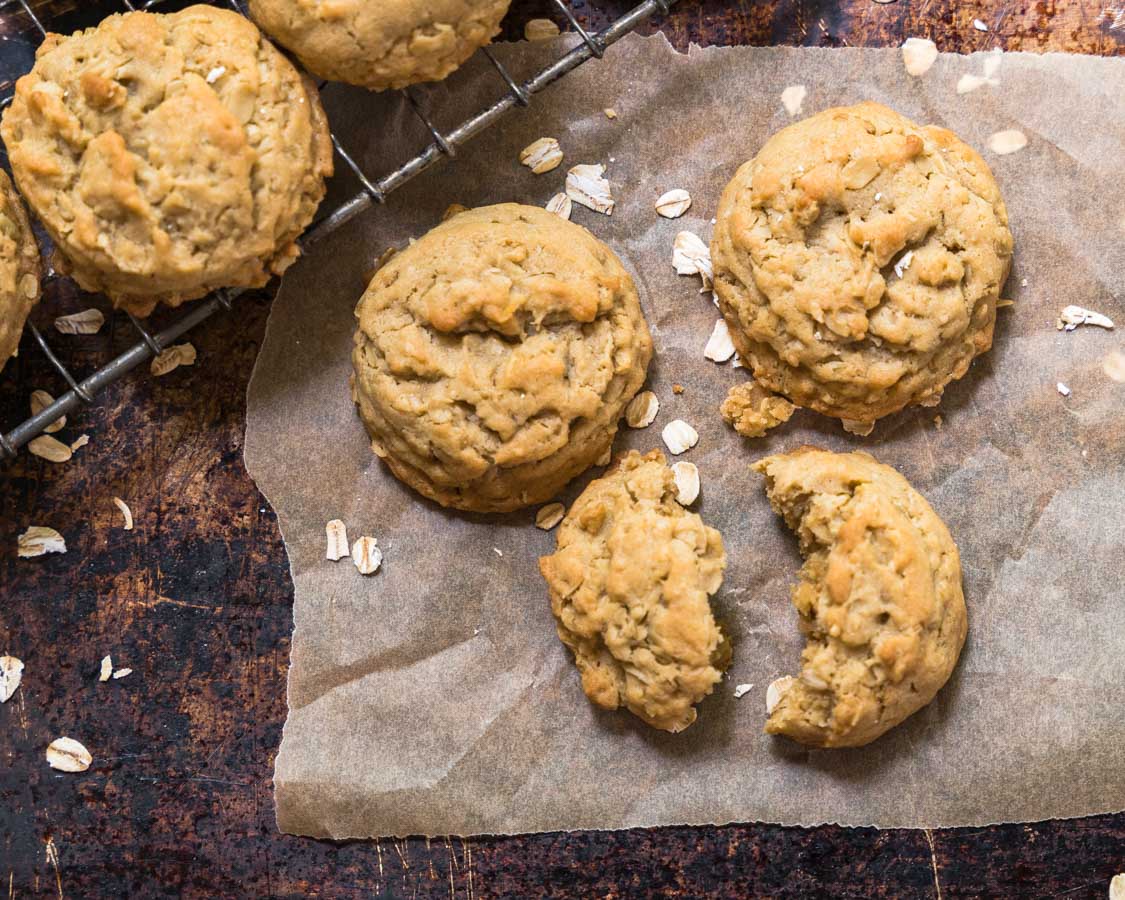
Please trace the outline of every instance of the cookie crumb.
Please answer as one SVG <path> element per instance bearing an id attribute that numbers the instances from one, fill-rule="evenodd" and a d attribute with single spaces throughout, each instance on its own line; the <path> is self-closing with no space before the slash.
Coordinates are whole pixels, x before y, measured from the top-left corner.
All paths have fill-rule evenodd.
<path id="1" fill-rule="evenodd" d="M 683 394 L 685 389 L 682 385 L 676 383 L 672 385 L 672 390 L 674 394 L 679 395 Z"/>
<path id="2" fill-rule="evenodd" d="M 940 414 L 935 416 L 934 415 L 933 423 L 936 429 L 940 431 L 942 429 L 944 421 L 942 416 Z"/>
<path id="3" fill-rule="evenodd" d="M 613 108 L 605 108 L 603 112 L 607 119 L 613 120 L 618 117 L 617 111 Z"/>
<path id="4" fill-rule="evenodd" d="M 866 437 L 871 434 L 874 429 L 875 422 L 871 421 L 866 421 L 846 419 L 841 418 L 841 424 L 844 430 L 854 435 Z"/>
<path id="5" fill-rule="evenodd" d="M 720 413 L 724 420 L 740 434 L 749 438 L 763 437 L 769 430 L 789 420 L 797 408 L 783 397 L 771 393 L 754 380 L 732 386 L 720 407 Z"/>
<path id="6" fill-rule="evenodd" d="M 1058 393 L 1064 397 L 1069 397 L 1072 393 L 1071 389 L 1063 382 L 1057 382 L 1056 386 Z"/>

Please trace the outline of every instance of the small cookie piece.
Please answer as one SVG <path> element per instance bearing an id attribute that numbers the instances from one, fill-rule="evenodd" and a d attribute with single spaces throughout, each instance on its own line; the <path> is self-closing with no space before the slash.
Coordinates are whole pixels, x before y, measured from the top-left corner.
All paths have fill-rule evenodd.
<path id="1" fill-rule="evenodd" d="M 360 324 L 355 337 L 353 395 L 376 452 L 400 480 L 444 506 L 481 512 L 503 512 L 552 500 L 567 482 L 597 462 L 610 448 L 625 407 L 642 385 L 653 348 L 633 281 L 611 250 L 581 227 L 539 208 L 508 203 L 459 212 L 394 256 L 375 274 L 355 311 Z"/>
<path id="2" fill-rule="evenodd" d="M 31 309 L 39 300 L 41 292 L 41 265 L 38 247 L 25 209 L 12 183 L 5 172 L 0 169 L 0 370 L 17 350 L 24 324 Z"/>
<path id="3" fill-rule="evenodd" d="M 726 558 L 720 533 L 677 502 L 675 477 L 659 450 L 643 455 L 630 450 L 613 470 L 591 483 L 572 506 L 559 528 L 557 552 L 538 561 L 547 582 L 559 637 L 573 651 L 585 693 L 596 705 L 611 710 L 623 705 L 652 727 L 679 733 L 697 719 L 695 705 L 711 692 L 730 660 L 729 645 L 714 617 L 709 599 L 721 585 Z"/>
<path id="4" fill-rule="evenodd" d="M 807 639 L 800 676 L 785 687 L 765 726 L 766 733 L 781 734 L 817 748 L 865 746 L 930 702 L 952 673 L 967 634 L 967 620 L 958 550 L 942 520 L 899 473 L 862 452 L 839 454 L 807 447 L 762 459 L 752 467 L 764 476 L 771 505 L 797 534 L 805 562 L 791 595 Z"/>
<path id="5" fill-rule="evenodd" d="M 496 35 L 511 0 L 318 0 L 249 0 L 249 12 L 262 29 L 297 56 L 308 71 L 321 78 L 341 81 L 375 90 L 405 87 L 419 82 L 438 81 L 450 74 Z"/>
<path id="6" fill-rule="evenodd" d="M 169 15 L 137 12 L 108 16 L 98 26 L 67 36 L 49 35 L 38 49 L 33 70 L 18 80 L 14 98 L 0 125 L 17 185 L 61 252 L 58 266 L 87 290 L 105 292 L 117 305 L 144 316 L 160 301 L 174 306 L 220 287 L 259 287 L 293 263 L 298 253 L 295 240 L 312 219 L 332 169 L 332 150 L 325 117 L 314 86 L 241 14 L 200 4 Z"/>
<path id="7" fill-rule="evenodd" d="M 964 375 L 975 356 L 990 349 L 999 294 L 1009 272 L 1013 244 L 1006 210 L 993 176 L 980 156 L 945 128 L 917 125 L 886 107 L 871 102 L 826 111 L 785 128 L 769 139 L 757 156 L 739 169 L 721 197 L 711 250 L 716 291 L 734 343 L 763 386 L 802 406 L 839 418 L 868 423 L 912 404 L 936 405 L 947 383 Z"/>
<path id="8" fill-rule="evenodd" d="M 738 384 L 731 388 L 720 407 L 720 413 L 724 420 L 740 434 L 749 438 L 763 437 L 769 430 L 789 420 L 795 411 L 795 407 L 787 400 L 766 390 L 756 382 L 750 381 Z"/>

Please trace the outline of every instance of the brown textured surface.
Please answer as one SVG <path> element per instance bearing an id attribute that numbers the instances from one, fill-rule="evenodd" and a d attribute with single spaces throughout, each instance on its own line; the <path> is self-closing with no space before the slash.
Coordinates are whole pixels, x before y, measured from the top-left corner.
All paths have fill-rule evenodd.
<path id="1" fill-rule="evenodd" d="M 958 897 L 962 896 L 1105 897 L 1109 875 L 1125 868 L 1125 814 L 1062 822 L 926 832 L 743 826 L 555 834 L 497 839 L 325 843 L 279 835 L 274 829 L 269 775 L 285 712 L 284 689 L 289 644 L 291 589 L 274 517 L 267 511 L 240 463 L 245 383 L 264 328 L 267 301 L 260 295 L 240 302 L 237 320 L 218 318 L 192 335 L 201 362 L 157 381 L 133 379 L 106 392 L 104 408 L 73 416 L 63 436 L 89 431 L 92 443 L 61 467 L 25 457 L 0 471 L 0 646 L 27 662 L 22 688 L 0 711 L 0 892 L 11 882 L 11 896 L 238 896 L 325 897 L 716 896 Z M 1096 2 L 849 2 L 684 2 L 664 28 L 674 42 L 889 45 L 909 34 L 929 34 L 944 51 L 990 48 L 1122 53 L 1124 30 L 1111 31 Z M 60 389 L 28 338 L 0 378 L 0 420 L 7 427 L 24 412 L 30 388 Z M 67 338 L 68 360 L 84 372 L 133 339 L 120 317 L 99 336 Z M 16 563 L 14 537 L 31 521 L 57 526 L 68 537 L 70 554 Z M 62 732 L 86 741 L 96 760 L 84 775 L 55 774 L 43 763 L 43 748 Z M 122 681 L 96 684 L 98 661 L 107 652 L 136 672 Z M 574 5 L 595 26 L 629 6 L 630 0 Z M 121 532 L 111 496 L 129 499 L 138 523 L 135 532 Z M 510 32 L 545 6 L 520 0 L 509 18 Z M 22 46 L 10 40 L 0 60 L 4 69 L 19 62 Z M 0 33 L 13 34 L 27 22 L 0 11 Z M 35 5 L 45 18 L 52 8 L 74 10 L 73 1 Z M 994 28 L 986 35 L 970 28 L 977 16 Z M 39 308 L 32 318 L 42 325 L 54 310 Z M 80 307 L 80 298 L 62 298 L 67 313 Z"/>

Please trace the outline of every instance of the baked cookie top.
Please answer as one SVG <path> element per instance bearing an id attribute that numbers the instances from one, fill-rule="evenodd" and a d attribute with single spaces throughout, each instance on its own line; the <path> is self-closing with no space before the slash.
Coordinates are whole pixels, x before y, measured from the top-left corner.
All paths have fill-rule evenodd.
<path id="1" fill-rule="evenodd" d="M 7 173 L 0 169 L 0 370 L 16 351 L 26 319 L 32 307 L 38 302 L 41 292 L 39 251 L 25 209 Z"/>
<path id="2" fill-rule="evenodd" d="M 807 639 L 799 678 L 790 681 L 767 719 L 766 730 L 818 747 L 860 746 L 870 742 L 930 702 L 951 675 L 966 637 L 967 623 L 958 550 L 942 520 L 898 472 L 861 452 L 841 454 L 805 447 L 796 452 L 762 459 L 752 467 L 765 476 L 770 503 L 797 534 L 805 562 L 791 596 Z"/>
<path id="3" fill-rule="evenodd" d="M 886 107 L 868 102 L 853 107 L 830 109 L 787 127 L 770 138 L 755 158 L 740 167 L 722 195 L 712 242 L 715 287 L 734 342 L 762 385 L 801 406 L 864 424 L 912 404 L 936 405 L 947 383 L 964 375 L 973 358 L 991 347 L 998 296 L 1009 271 L 1012 245 L 1006 210 L 991 172 L 977 153 L 944 128 L 917 125 Z"/>
<path id="4" fill-rule="evenodd" d="M 376 272 L 356 309 L 359 326 L 355 337 L 353 394 L 376 451 L 400 479 L 442 505 L 477 511 L 506 511 L 547 500 L 610 449 L 624 407 L 643 383 L 653 348 L 633 281 L 610 249 L 583 228 L 536 207 L 502 203 L 458 213 L 397 254 Z"/>
<path id="5" fill-rule="evenodd" d="M 720 533 L 677 503 L 675 479 L 660 450 L 643 455 L 631 450 L 612 471 L 592 482 L 574 503 L 558 529 L 556 553 L 540 558 L 540 569 L 547 582 L 559 637 L 573 651 L 585 693 L 596 705 L 611 710 L 623 705 L 651 726 L 676 733 L 696 721 L 696 704 L 711 692 L 729 661 L 729 646 L 711 611 L 710 598 L 721 585 L 726 558 Z"/>
<path id="6" fill-rule="evenodd" d="M 63 268 L 86 290 L 106 292 L 117 304 L 144 315 L 160 300 L 174 305 L 223 286 L 258 286 L 286 268 L 296 256 L 295 239 L 311 220 L 332 169 L 331 143 L 315 88 L 240 14 L 209 6 L 193 6 L 173 14 L 130 13 L 108 17 L 96 27 L 68 36 L 50 35 L 39 48 L 34 69 L 17 82 L 14 99 L 0 126 L 19 188 L 61 251 Z"/>
<path id="7" fill-rule="evenodd" d="M 376 90 L 400 88 L 419 82 L 441 80 L 467 60 L 477 48 L 488 43 L 499 30 L 499 24 L 508 9 L 509 0 L 293 0 L 249 0 L 250 13 L 264 30 L 296 55 L 309 72 L 326 79 L 342 81 Z"/>

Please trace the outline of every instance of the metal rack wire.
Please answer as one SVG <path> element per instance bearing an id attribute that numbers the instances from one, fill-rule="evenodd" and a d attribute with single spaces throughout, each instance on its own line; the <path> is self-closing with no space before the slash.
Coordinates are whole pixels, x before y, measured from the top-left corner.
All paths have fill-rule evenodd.
<path id="1" fill-rule="evenodd" d="M 581 26 L 566 0 L 548 0 L 567 20 L 582 42 L 523 83 L 518 83 L 487 46 L 482 50 L 506 86 L 506 93 L 493 104 L 444 134 L 437 128 L 414 92 L 407 87 L 402 93 L 433 139 L 423 150 L 389 174 L 377 180 L 370 180 L 333 134 L 332 141 L 337 156 L 360 183 L 361 191 L 312 225 L 298 242 L 304 250 L 375 204 L 383 204 L 389 194 L 445 157 L 455 158 L 457 149 L 513 108 L 529 106 L 533 96 L 591 58 L 601 58 L 606 49 L 655 13 L 667 13 L 676 0 L 645 0 L 601 31 L 590 33 Z M 55 420 L 93 402 L 97 392 L 160 353 L 180 337 L 221 309 L 229 311 L 240 290 L 224 288 L 197 302 L 165 329 L 153 334 L 132 313 L 127 316 L 139 336 L 137 343 L 80 381 L 52 350 L 41 331 L 30 321 L 26 325 L 40 349 L 69 386 L 69 390 L 45 408 L 0 437 L 0 459 L 8 460 Z M 27 0 L 0 0 L 0 12 L 6 7 L 20 7 L 42 38 L 48 31 Z M 120 0 L 129 11 L 150 10 L 168 0 L 149 0 L 143 3 Z M 245 12 L 236 0 L 226 0 L 226 4 L 240 13 Z M 0 101 L 0 110 L 12 102 L 9 96 Z"/>

